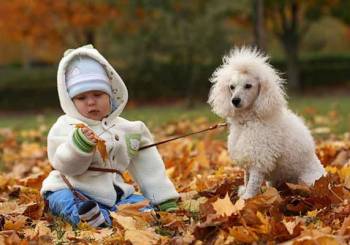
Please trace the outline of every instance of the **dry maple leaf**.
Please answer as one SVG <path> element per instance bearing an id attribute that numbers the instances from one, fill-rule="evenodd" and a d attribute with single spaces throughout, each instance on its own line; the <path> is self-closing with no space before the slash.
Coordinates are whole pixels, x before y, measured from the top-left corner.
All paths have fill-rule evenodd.
<path id="1" fill-rule="evenodd" d="M 253 231 L 249 230 L 249 228 L 242 226 L 235 226 L 229 229 L 230 236 L 231 234 L 237 241 L 245 243 L 252 243 L 258 241 L 259 238 L 258 237 Z"/>
<path id="2" fill-rule="evenodd" d="M 159 241 L 160 237 L 159 235 L 152 231 L 144 230 L 127 230 L 125 233 L 125 239 L 126 241 L 130 241 L 133 245 L 138 245 L 155 244 Z"/>
<path id="3" fill-rule="evenodd" d="M 100 138 L 96 138 L 97 142 L 96 146 L 104 162 L 108 157 L 108 153 L 107 153 L 105 141 Z"/>
<path id="4" fill-rule="evenodd" d="M 238 200 L 235 205 L 232 203 L 230 199 L 228 194 L 226 194 L 225 198 L 221 199 L 220 198 L 215 202 L 212 204 L 217 215 L 225 215 L 229 216 L 233 214 L 233 213 L 237 213 L 238 211 L 242 210 L 245 204 L 244 200 Z"/>

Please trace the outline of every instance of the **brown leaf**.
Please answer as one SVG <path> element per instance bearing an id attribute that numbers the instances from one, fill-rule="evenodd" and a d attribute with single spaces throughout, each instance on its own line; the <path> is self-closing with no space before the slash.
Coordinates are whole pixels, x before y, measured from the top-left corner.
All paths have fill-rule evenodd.
<path id="1" fill-rule="evenodd" d="M 140 245 L 157 244 L 160 238 L 155 232 L 146 230 L 127 230 L 125 233 L 125 240 L 129 241 L 134 245 Z"/>
<path id="2" fill-rule="evenodd" d="M 292 192 L 294 194 L 305 196 L 309 196 L 311 192 L 310 188 L 306 185 L 304 184 L 300 184 L 286 183 L 286 184 L 288 187 Z"/>
<path id="3" fill-rule="evenodd" d="M 17 231 L 24 227 L 27 219 L 28 219 L 27 217 L 22 215 L 19 215 L 14 217 L 8 216 L 9 217 L 5 220 L 4 229 L 7 230 L 15 230 Z"/>
<path id="4" fill-rule="evenodd" d="M 350 161 L 350 151 L 346 150 L 343 150 L 339 152 L 336 157 L 331 163 L 332 166 L 342 166 L 346 164 L 346 163 Z"/>
<path id="5" fill-rule="evenodd" d="M 106 149 L 106 147 L 105 140 L 104 140 L 96 135 L 95 133 L 94 135 L 94 139 L 95 139 L 97 143 L 96 142 L 96 147 L 101 156 L 104 162 L 108 157 L 108 153 Z M 83 124 L 75 124 L 75 127 L 78 128 L 87 128 L 87 126 Z"/>
<path id="6" fill-rule="evenodd" d="M 307 245 L 311 244 L 330 245 L 338 245 L 345 244 L 343 239 L 340 237 L 329 234 L 330 230 L 332 230 L 327 227 L 326 228 L 319 230 L 306 230 L 302 232 L 300 236 L 285 244 Z"/>
<path id="7" fill-rule="evenodd" d="M 100 138 L 95 139 L 97 140 L 96 146 L 101 156 L 104 161 L 108 158 L 108 154 L 106 149 L 106 145 L 104 140 Z"/>
<path id="8" fill-rule="evenodd" d="M 113 223 L 117 223 L 119 226 L 120 227 L 125 230 L 133 230 L 137 229 L 136 226 L 136 220 L 134 218 L 120 215 L 117 213 L 112 212 L 111 215 L 111 216 L 113 219 Z"/>
<path id="9" fill-rule="evenodd" d="M 349 235 L 350 235 L 350 216 L 345 218 L 341 227 L 339 231 L 338 230 L 338 234 L 342 236 Z"/>
<path id="10" fill-rule="evenodd" d="M 18 180 L 19 184 L 24 185 L 24 186 L 34 188 L 40 190 L 43 180 L 48 176 L 42 172 L 34 174 L 33 174 L 25 178 L 20 179 Z"/>
<path id="11" fill-rule="evenodd" d="M 255 233 L 251 231 L 247 228 L 243 226 L 236 226 L 229 229 L 229 234 L 233 236 L 234 238 L 240 242 L 248 243 L 252 243 L 258 241 L 258 237 Z"/>
<path id="12" fill-rule="evenodd" d="M 82 123 L 77 123 L 79 124 L 74 124 L 75 128 L 86 128 L 87 126 L 86 125 Z"/>

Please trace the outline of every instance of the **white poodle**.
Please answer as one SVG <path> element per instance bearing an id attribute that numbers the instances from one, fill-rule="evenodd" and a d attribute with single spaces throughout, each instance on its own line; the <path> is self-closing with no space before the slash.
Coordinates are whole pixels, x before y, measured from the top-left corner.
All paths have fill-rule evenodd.
<path id="1" fill-rule="evenodd" d="M 288 109 L 283 88 L 283 81 L 277 73 L 268 62 L 268 58 L 262 54 L 256 49 L 244 47 L 233 49 L 228 56 L 223 57 L 223 64 L 215 70 L 211 79 L 212 86 L 209 96 L 208 102 L 211 106 L 214 113 L 226 119 L 229 125 L 228 148 L 231 158 L 238 164 L 244 166 L 246 170 L 245 187 L 240 188 L 239 195 L 245 199 L 255 196 L 260 190 L 261 185 L 266 179 L 272 186 L 277 186 L 285 182 L 312 184 L 326 172 L 315 154 L 315 144 L 309 131 L 301 119 Z"/>

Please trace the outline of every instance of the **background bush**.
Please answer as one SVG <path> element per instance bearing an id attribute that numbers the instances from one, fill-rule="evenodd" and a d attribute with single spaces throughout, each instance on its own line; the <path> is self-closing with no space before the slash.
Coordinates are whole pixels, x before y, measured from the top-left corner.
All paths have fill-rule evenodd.
<path id="1" fill-rule="evenodd" d="M 191 97 L 200 100 L 206 100 L 210 85 L 208 79 L 219 64 L 196 64 L 190 68 L 181 63 L 161 63 L 150 60 L 145 64 L 141 64 L 136 67 L 125 67 L 117 70 L 127 85 L 130 99 L 143 101 L 150 100 L 157 98 L 165 99 L 184 98 Z M 54 108 L 59 106 L 56 84 L 56 66 L 47 66 L 35 67 L 27 70 L 14 66 L 7 66 L 0 68 L 2 76 L 0 83 L 0 109 L 37 109 Z M 317 87 L 328 86 L 335 84 L 340 85 L 348 84 L 350 75 L 350 54 L 343 54 L 341 55 L 318 55 L 306 56 L 301 58 L 301 76 L 303 88 L 310 88 L 317 84 Z M 283 60 L 276 59 L 271 62 L 279 70 L 284 74 L 286 65 Z M 191 84 L 188 80 L 189 77 L 193 76 L 193 67 L 198 73 Z M 194 86 L 192 90 L 188 90 L 188 86 Z"/>

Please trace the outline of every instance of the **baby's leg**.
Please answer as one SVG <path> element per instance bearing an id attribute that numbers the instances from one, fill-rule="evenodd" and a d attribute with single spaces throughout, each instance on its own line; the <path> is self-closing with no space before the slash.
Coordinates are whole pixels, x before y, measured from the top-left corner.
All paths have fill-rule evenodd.
<path id="1" fill-rule="evenodd" d="M 252 167 L 249 171 L 248 180 L 248 181 L 246 184 L 246 189 L 244 193 L 241 197 L 242 199 L 246 199 L 250 198 L 254 196 L 260 192 L 260 188 L 265 178 L 265 174 L 262 172 L 257 168 Z"/>
<path id="2" fill-rule="evenodd" d="M 81 201 L 77 199 L 69 189 L 64 189 L 54 192 L 49 192 L 45 194 L 44 198 L 48 201 L 49 209 L 53 214 L 62 217 L 73 225 L 77 225 L 81 221 L 82 217 L 89 219 L 93 218 L 92 222 L 88 222 L 88 220 L 85 220 L 91 225 L 96 227 L 100 225 L 105 223 L 111 226 L 111 220 L 109 216 L 109 212 L 106 208 L 98 206 L 96 202 L 92 201 L 91 202 L 96 204 L 96 206 L 87 204 L 87 201 Z M 86 211 L 83 215 L 81 211 Z"/>
<path id="3" fill-rule="evenodd" d="M 44 197 L 48 202 L 49 209 L 52 213 L 53 214 L 62 217 L 69 222 L 74 225 L 77 225 L 80 221 L 79 215 L 78 212 L 77 202 L 75 197 L 72 192 L 68 189 L 63 189 L 58 191 L 45 193 Z"/>

